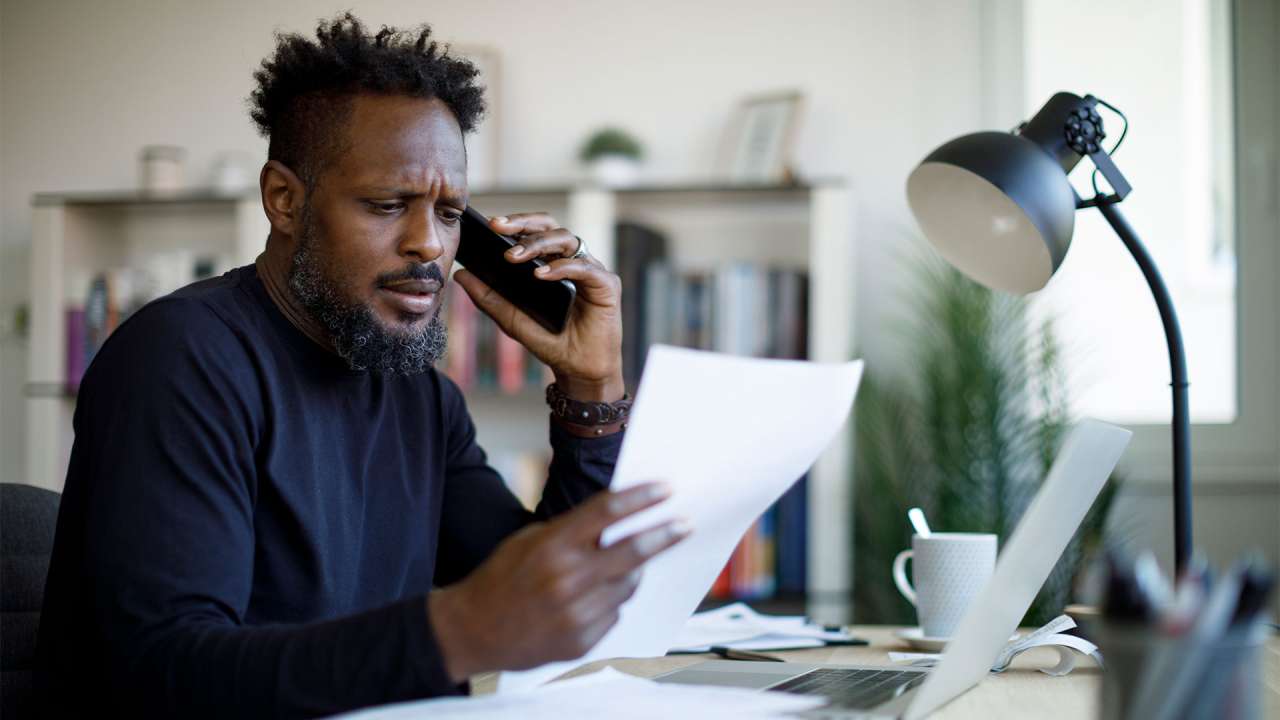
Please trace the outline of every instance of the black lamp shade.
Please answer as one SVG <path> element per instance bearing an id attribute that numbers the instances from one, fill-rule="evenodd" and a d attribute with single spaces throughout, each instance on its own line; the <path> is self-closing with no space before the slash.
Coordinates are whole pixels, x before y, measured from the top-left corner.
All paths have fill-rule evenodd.
<path id="1" fill-rule="evenodd" d="M 928 155 L 907 179 L 908 204 L 926 236 L 947 261 L 979 283 L 1008 293 L 1026 294 L 1043 288 L 1065 257 L 1073 233 L 1076 197 L 1061 164 L 1035 143 L 1022 136 L 998 132 L 978 132 L 949 141 Z"/>

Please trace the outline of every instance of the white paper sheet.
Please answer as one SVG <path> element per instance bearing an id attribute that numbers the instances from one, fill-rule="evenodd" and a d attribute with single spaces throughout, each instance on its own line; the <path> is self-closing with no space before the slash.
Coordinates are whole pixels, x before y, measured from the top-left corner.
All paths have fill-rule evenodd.
<path id="1" fill-rule="evenodd" d="M 664 480 L 672 486 L 672 497 L 664 503 L 609 527 L 601 540 L 606 544 L 672 517 L 683 517 L 693 525 L 693 535 L 647 564 L 637 593 L 621 608 L 620 620 L 588 654 L 579 659 L 500 676 L 499 692 L 533 688 L 582 663 L 604 658 L 661 656 L 676 643 L 677 635 L 710 587 L 740 538 L 759 515 L 808 470 L 846 421 L 863 370 L 861 361 L 837 364 L 755 359 L 656 345 L 649 352 L 611 487 L 616 490 L 653 480 Z"/>
<path id="2" fill-rule="evenodd" d="M 342 720 L 432 720 L 486 718 L 520 718 L 524 720 L 561 720 L 565 718 L 609 718 L 613 720 L 649 720 L 653 718 L 721 718 L 737 720 L 761 720 L 784 717 L 824 704 L 825 698 L 733 688 L 659 683 L 625 674 L 607 667 L 595 673 L 558 682 L 529 691 L 477 697 L 438 699 L 395 704 L 338 716 Z"/>
<path id="3" fill-rule="evenodd" d="M 1077 627 L 1075 621 L 1067 615 L 1061 615 L 1038 629 L 1024 636 L 1019 635 L 1010 640 L 1001 651 L 991 668 L 992 672 L 998 673 L 1008 669 L 1014 658 L 1022 653 L 1037 647 L 1048 647 L 1058 652 L 1058 659 L 1055 665 L 1038 669 L 1051 676 L 1067 675 L 1074 668 L 1076 659 L 1075 653 L 1092 657 L 1100 668 L 1103 664 L 1103 658 L 1097 647 L 1083 638 L 1061 632 Z M 891 662 L 904 663 L 918 667 L 933 667 L 942 657 L 942 653 L 922 653 L 888 652 Z"/>

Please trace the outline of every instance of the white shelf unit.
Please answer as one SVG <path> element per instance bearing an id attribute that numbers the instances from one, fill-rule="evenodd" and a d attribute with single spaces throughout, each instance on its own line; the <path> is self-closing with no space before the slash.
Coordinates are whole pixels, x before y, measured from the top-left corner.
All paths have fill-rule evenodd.
<path id="1" fill-rule="evenodd" d="M 667 236 L 669 260 L 678 269 L 708 270 L 727 260 L 744 260 L 805 271 L 809 274 L 808 359 L 824 363 L 850 360 L 854 345 L 854 246 L 851 192 L 839 182 L 785 186 L 659 186 L 614 190 L 589 187 L 491 188 L 473 190 L 470 203 L 487 216 L 544 210 L 588 241 L 592 254 L 613 268 L 615 253 L 614 223 L 625 220 L 652 226 Z M 223 256 L 236 265 L 249 263 L 260 252 L 269 229 L 257 196 L 236 197 L 196 194 L 167 198 L 149 198 L 130 195 L 45 195 L 36 197 L 33 222 L 32 287 L 32 325 L 27 402 L 28 432 L 28 476 L 35 483 L 61 490 L 69 455 L 74 397 L 62 390 L 65 374 L 64 292 L 67 279 L 101 268 L 126 265 L 160 249 L 191 248 Z M 849 621 L 852 556 L 852 434 L 845 429 L 815 464 L 809 479 L 807 614 L 826 623 Z M 538 391 L 509 396 L 478 392 L 467 398 L 482 445 L 493 452 L 546 449 L 546 410 Z"/>

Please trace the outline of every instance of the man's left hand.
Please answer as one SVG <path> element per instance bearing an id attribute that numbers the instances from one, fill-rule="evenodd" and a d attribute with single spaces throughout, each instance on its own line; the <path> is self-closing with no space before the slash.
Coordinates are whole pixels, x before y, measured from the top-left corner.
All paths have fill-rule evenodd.
<path id="1" fill-rule="evenodd" d="M 506 253 L 507 262 L 518 263 L 540 258 L 549 264 L 535 275 L 542 280 L 550 282 L 568 279 L 577 285 L 576 298 L 564 331 L 559 334 L 552 334 L 466 269 L 460 269 L 454 276 L 479 308 L 495 320 L 503 331 L 523 345 L 553 370 L 558 385 L 568 396 L 581 400 L 617 401 L 625 394 L 621 364 L 622 333 L 620 304 L 621 284 L 619 277 L 590 255 L 572 259 L 579 246 L 579 239 L 545 213 L 523 213 L 490 218 L 490 227 L 496 232 L 513 237 L 519 243 Z"/>

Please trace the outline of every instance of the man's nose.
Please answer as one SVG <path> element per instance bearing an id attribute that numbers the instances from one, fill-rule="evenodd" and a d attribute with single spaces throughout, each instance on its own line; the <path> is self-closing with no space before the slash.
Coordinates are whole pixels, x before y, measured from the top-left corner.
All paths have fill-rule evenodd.
<path id="1" fill-rule="evenodd" d="M 413 213 L 411 222 L 407 224 L 405 231 L 401 238 L 398 250 L 401 256 L 422 263 L 433 261 L 444 253 L 444 245 L 440 227 L 435 221 L 434 209 L 429 207 L 420 212 Z"/>

